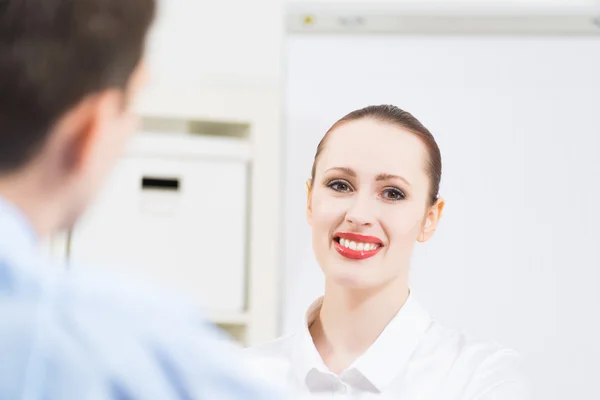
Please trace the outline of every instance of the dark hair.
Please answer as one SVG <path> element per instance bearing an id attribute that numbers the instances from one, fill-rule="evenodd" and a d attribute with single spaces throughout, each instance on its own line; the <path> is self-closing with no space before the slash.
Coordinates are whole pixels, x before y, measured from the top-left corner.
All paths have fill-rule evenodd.
<path id="1" fill-rule="evenodd" d="M 434 205 L 438 198 L 440 179 L 441 181 L 442 167 L 441 154 L 438 146 L 432 134 L 410 113 L 392 105 L 373 105 L 351 112 L 336 122 L 326 133 L 318 145 L 312 168 L 311 177 L 311 185 L 315 184 L 314 183 L 317 161 L 326 144 L 328 135 L 337 127 L 347 122 L 369 118 L 401 127 L 411 132 L 420 138 L 427 148 L 428 154 L 428 161 L 426 169 L 431 182 L 429 197 L 430 205 Z"/>
<path id="2" fill-rule="evenodd" d="M 146 36 L 155 14 L 155 0 L 0 0 L 0 172 L 14 170 L 24 165 L 41 149 L 54 123 L 70 109 L 90 95 L 111 88 L 125 90 L 130 77 L 143 56 Z"/>

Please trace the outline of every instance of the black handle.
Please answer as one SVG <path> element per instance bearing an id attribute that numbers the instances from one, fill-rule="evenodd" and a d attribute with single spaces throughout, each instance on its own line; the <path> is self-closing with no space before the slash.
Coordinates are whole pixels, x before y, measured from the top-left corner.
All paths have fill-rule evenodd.
<path id="1" fill-rule="evenodd" d="M 179 179 L 175 178 L 166 178 L 146 177 L 142 177 L 142 190 L 157 190 L 178 191 L 180 187 L 180 183 Z"/>

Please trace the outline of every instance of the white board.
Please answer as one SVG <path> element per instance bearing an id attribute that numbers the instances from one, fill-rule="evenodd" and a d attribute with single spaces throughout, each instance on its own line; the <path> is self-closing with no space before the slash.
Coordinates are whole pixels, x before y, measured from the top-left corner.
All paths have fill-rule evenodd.
<path id="1" fill-rule="evenodd" d="M 431 242 L 418 246 L 412 265 L 412 290 L 436 319 L 451 327 L 463 329 L 479 338 L 493 340 L 517 349 L 526 357 L 537 399 L 600 398 L 600 388 L 594 383 L 600 371 L 600 216 L 598 205 L 600 196 L 600 39 L 592 37 L 363 35 L 292 35 L 288 41 L 287 54 L 285 149 L 284 333 L 298 329 L 306 307 L 323 289 L 323 279 L 312 253 L 309 229 L 305 221 L 305 187 L 317 143 L 331 124 L 350 111 L 371 104 L 391 103 L 411 112 L 433 132 L 441 148 L 444 165 L 442 193 L 447 203 L 441 226 Z"/>

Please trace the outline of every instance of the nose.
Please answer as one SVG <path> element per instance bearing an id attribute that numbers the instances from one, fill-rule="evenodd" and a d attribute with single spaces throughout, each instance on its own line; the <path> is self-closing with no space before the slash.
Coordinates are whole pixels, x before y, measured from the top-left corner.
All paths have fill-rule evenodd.
<path id="1" fill-rule="evenodd" d="M 352 204 L 346 214 L 346 221 L 349 223 L 358 227 L 368 227 L 373 225 L 374 216 L 373 215 L 373 205 L 369 196 L 363 195 L 358 195 L 354 197 Z"/>

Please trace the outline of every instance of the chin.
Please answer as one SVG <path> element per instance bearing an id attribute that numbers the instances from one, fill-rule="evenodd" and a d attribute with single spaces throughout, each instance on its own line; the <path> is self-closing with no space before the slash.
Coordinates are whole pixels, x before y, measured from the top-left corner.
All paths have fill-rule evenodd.
<path id="1" fill-rule="evenodd" d="M 338 286 L 350 289 L 367 289 L 376 287 L 382 284 L 382 279 L 378 278 L 372 269 L 356 269 L 346 265 L 336 265 L 335 267 L 328 270 L 325 274 L 327 281 L 331 282 Z"/>

